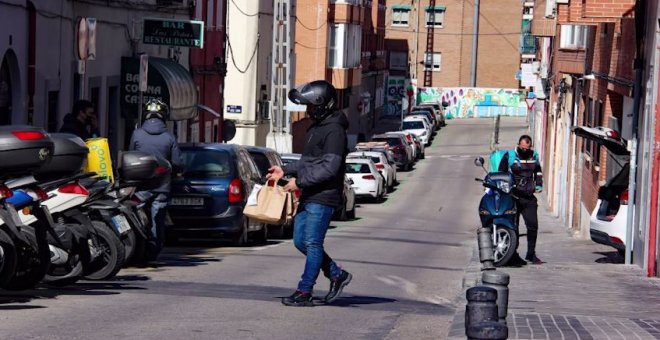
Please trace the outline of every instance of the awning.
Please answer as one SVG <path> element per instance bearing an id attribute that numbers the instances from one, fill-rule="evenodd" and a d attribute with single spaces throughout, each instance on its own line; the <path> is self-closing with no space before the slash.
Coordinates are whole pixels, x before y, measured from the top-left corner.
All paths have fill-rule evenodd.
<path id="1" fill-rule="evenodd" d="M 395 5 L 391 6 L 392 9 L 396 9 L 411 10 L 412 7 L 409 5 Z"/>
<path id="2" fill-rule="evenodd" d="M 181 65 L 168 59 L 149 57 L 147 89 L 143 94 L 143 104 L 151 98 L 158 98 L 170 106 L 170 120 L 184 120 L 196 117 L 198 100 L 197 87 L 188 71 Z M 123 57 L 121 68 L 121 101 L 122 113 L 124 117 L 136 119 L 138 114 L 139 92 L 139 71 L 140 65 L 139 58 Z"/>
<path id="3" fill-rule="evenodd" d="M 446 10 L 446 6 L 428 6 L 424 9 L 426 9 L 426 11 L 432 10 L 437 11 L 444 11 Z"/>
<path id="4" fill-rule="evenodd" d="M 197 114 L 198 95 L 196 85 L 193 79 L 187 70 L 179 64 L 168 59 L 158 58 L 150 58 L 149 63 L 159 73 L 163 80 L 167 85 L 167 89 L 169 93 L 169 102 L 166 103 L 170 106 L 170 120 L 184 120 L 194 118 Z"/>

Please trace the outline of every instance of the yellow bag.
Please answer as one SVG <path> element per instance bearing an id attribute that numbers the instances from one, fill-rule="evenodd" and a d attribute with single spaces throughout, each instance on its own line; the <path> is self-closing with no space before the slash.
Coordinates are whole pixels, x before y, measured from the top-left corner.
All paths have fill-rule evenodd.
<path id="1" fill-rule="evenodd" d="M 86 140 L 86 144 L 89 149 L 87 161 L 85 165 L 84 170 L 88 172 L 95 172 L 101 177 L 103 177 L 110 182 L 114 181 L 111 155 L 107 138 L 94 138 Z"/>

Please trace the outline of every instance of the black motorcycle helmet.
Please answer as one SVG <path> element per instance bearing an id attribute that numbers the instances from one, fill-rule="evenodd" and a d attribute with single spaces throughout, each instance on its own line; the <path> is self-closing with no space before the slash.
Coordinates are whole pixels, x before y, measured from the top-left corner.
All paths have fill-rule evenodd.
<path id="1" fill-rule="evenodd" d="M 321 120 L 328 116 L 332 112 L 337 103 L 337 92 L 333 85 L 324 80 L 318 80 L 304 84 L 297 88 L 289 91 L 288 98 L 293 102 L 300 105 L 305 105 L 313 107 L 308 112 L 313 119 Z"/>

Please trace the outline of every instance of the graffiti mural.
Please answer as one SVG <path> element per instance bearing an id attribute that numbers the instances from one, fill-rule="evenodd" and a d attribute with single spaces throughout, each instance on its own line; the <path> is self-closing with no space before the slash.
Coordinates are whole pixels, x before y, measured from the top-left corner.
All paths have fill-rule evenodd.
<path id="1" fill-rule="evenodd" d="M 445 114 L 447 119 L 481 117 L 493 117 L 498 115 L 507 116 L 526 116 L 527 110 L 525 99 L 526 95 L 524 91 L 515 89 L 472 88 L 420 88 L 418 92 L 417 103 L 428 102 L 446 102 L 450 104 L 446 109 Z"/>

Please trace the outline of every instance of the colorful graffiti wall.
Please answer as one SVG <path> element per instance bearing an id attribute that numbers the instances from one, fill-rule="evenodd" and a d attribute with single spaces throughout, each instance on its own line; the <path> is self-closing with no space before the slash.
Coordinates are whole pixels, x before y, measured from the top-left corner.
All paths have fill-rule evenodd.
<path id="1" fill-rule="evenodd" d="M 523 90 L 511 89 L 473 88 L 420 88 L 417 95 L 417 103 L 446 101 L 451 105 L 446 108 L 445 114 L 447 119 L 482 117 L 493 117 L 498 115 L 507 116 L 525 116 L 527 113 L 527 107 L 525 101 L 526 94 Z"/>

